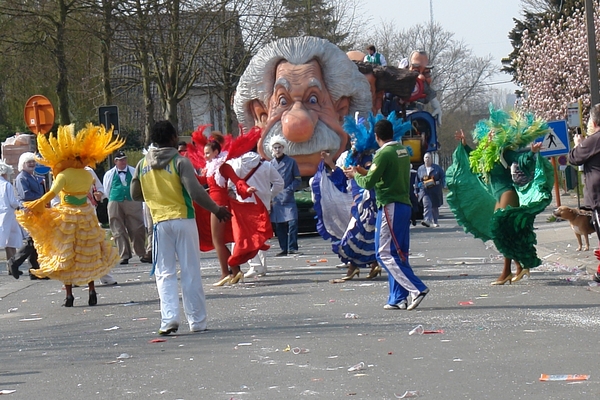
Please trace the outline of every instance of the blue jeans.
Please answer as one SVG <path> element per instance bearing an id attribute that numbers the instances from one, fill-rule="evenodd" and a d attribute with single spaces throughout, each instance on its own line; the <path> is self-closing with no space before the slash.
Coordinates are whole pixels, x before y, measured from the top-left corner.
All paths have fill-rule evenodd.
<path id="1" fill-rule="evenodd" d="M 294 219 L 286 222 L 279 223 L 275 223 L 275 229 L 281 250 L 285 252 L 294 251 L 298 251 L 298 244 L 297 240 L 298 236 L 298 221 Z"/>

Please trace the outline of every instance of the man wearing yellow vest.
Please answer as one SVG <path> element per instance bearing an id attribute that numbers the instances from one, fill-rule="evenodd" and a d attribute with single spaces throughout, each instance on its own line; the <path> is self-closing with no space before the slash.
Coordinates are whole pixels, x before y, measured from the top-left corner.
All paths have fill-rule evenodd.
<path id="1" fill-rule="evenodd" d="M 174 127 L 169 121 L 159 121 L 151 128 L 150 137 L 152 144 L 148 152 L 136 167 L 131 185 L 131 197 L 137 201 L 145 201 L 150 210 L 154 224 L 154 242 L 153 249 L 154 267 L 161 308 L 161 325 L 158 333 L 165 336 L 178 331 L 180 321 L 176 262 L 176 256 L 179 261 L 181 273 L 181 286 L 184 310 L 191 332 L 199 332 L 207 329 L 207 318 L 204 294 L 200 270 L 200 257 L 199 238 L 192 201 L 216 215 L 220 221 L 228 220 L 232 214 L 224 207 L 220 207 L 212 200 L 196 178 L 194 169 L 189 159 L 180 155 L 177 150 L 178 136 Z"/>

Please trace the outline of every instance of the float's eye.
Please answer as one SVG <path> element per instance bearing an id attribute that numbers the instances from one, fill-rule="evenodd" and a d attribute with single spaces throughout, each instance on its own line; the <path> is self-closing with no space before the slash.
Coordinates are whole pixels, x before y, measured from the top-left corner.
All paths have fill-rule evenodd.
<path id="1" fill-rule="evenodd" d="M 311 97 L 310 95 L 309 102 L 311 104 L 318 104 L 318 99 L 316 95 L 312 95 Z"/>
<path id="2" fill-rule="evenodd" d="M 288 103 L 285 97 L 284 98 L 283 96 L 279 98 L 279 105 L 282 106 L 287 106 Z"/>

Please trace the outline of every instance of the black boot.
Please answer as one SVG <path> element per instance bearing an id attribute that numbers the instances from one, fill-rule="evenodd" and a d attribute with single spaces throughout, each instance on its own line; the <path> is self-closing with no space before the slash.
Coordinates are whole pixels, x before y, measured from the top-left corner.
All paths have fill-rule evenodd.
<path id="1" fill-rule="evenodd" d="M 142 263 L 151 263 L 153 262 L 152 257 L 152 252 L 147 252 L 146 254 L 139 258 Z"/>
<path id="2" fill-rule="evenodd" d="M 74 301 L 74 296 L 72 295 L 68 296 L 67 296 L 63 305 L 65 307 L 73 307 Z"/>
<path id="3" fill-rule="evenodd" d="M 89 293 L 89 297 L 88 304 L 89 306 L 93 306 L 97 305 L 97 295 L 95 291 L 90 291 Z"/>
<path id="4" fill-rule="evenodd" d="M 49 280 L 50 278 L 48 277 L 40 278 L 36 276 L 36 275 L 32 273 L 33 268 L 30 268 L 29 270 L 29 274 L 30 280 Z"/>
<path id="5" fill-rule="evenodd" d="M 15 279 L 19 279 L 20 275 L 24 274 L 23 273 L 23 272 L 19 270 L 19 266 L 16 266 L 11 258 L 8 262 L 8 271 L 9 275 L 13 276 Z"/>

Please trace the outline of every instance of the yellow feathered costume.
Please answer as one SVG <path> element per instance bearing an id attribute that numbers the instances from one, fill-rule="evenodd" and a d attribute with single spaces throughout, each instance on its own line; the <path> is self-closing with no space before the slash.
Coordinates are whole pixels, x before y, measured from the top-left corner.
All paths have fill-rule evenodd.
<path id="1" fill-rule="evenodd" d="M 60 126 L 56 135 L 37 135 L 38 150 L 41 156 L 36 161 L 51 168 L 54 178 L 51 190 L 38 200 L 24 203 L 25 210 L 16 212 L 18 221 L 30 234 L 37 250 L 40 269 L 30 271 L 40 278 L 47 277 L 61 281 L 66 285 L 84 285 L 107 274 L 119 261 L 117 250 L 106 238 L 105 232 L 99 225 L 94 207 L 87 201 L 87 195 L 93 183 L 93 177 L 84 167 L 93 167 L 125 143 L 121 138 L 113 139 L 112 130 L 106 131 L 103 127 L 90 124 L 75 134 L 74 125 Z M 45 207 L 56 195 L 60 195 L 61 201 L 59 205 L 53 208 Z"/>

